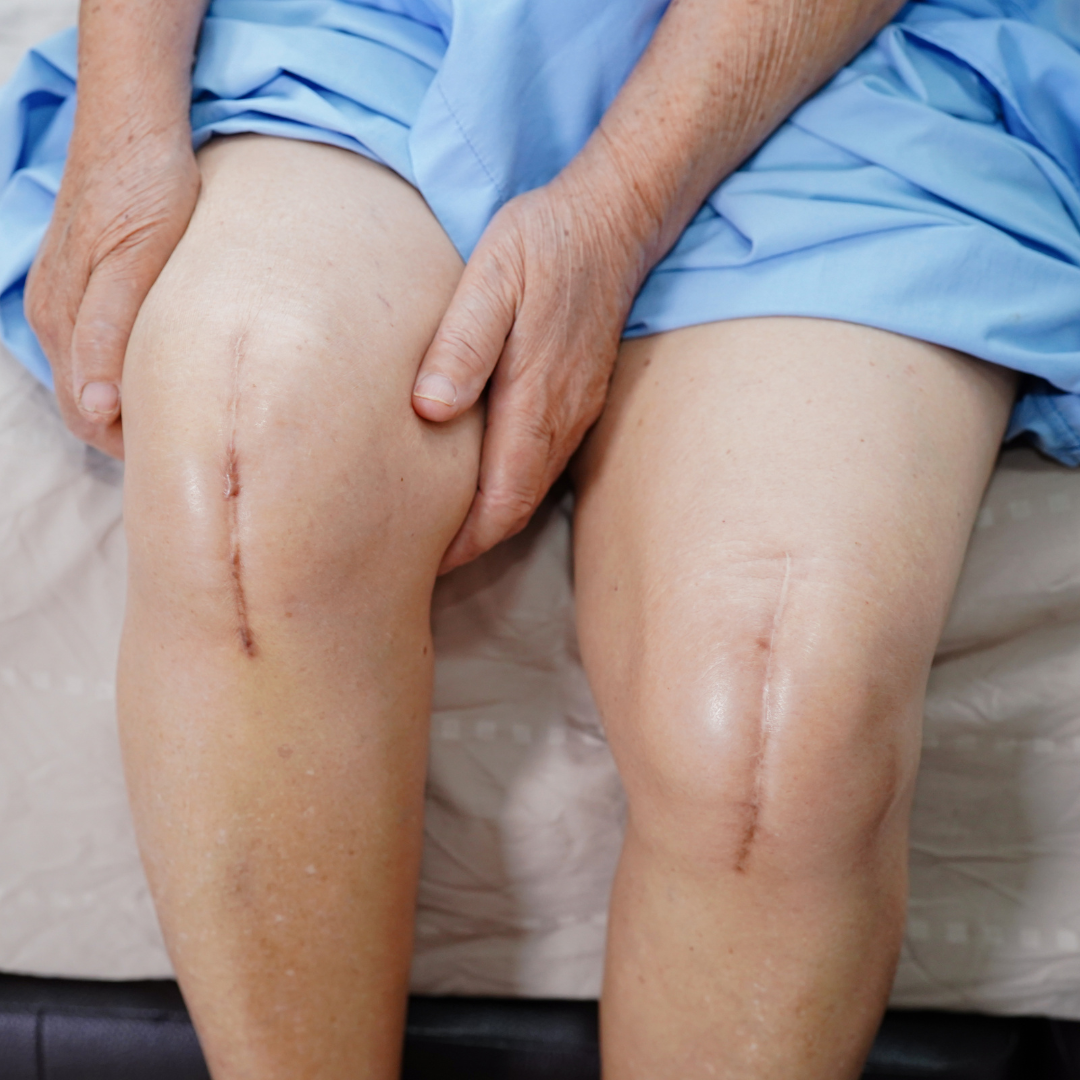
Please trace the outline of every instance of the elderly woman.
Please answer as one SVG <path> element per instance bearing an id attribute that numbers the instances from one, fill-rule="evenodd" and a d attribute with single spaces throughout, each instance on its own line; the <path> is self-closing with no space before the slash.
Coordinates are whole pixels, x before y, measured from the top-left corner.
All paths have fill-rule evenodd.
<path id="1" fill-rule="evenodd" d="M 584 658 L 630 801 L 626 838 L 613 895 L 602 1013 L 604 1075 L 612 1080 L 856 1077 L 886 1000 L 904 923 L 906 838 L 926 677 L 983 487 L 1009 420 L 1019 370 L 1030 375 L 1010 426 L 1068 462 L 1079 449 L 1080 265 L 1080 23 L 1070 3 L 1047 0 L 898 0 L 367 0 L 85 0 L 79 33 L 77 110 L 73 34 L 30 55 L 0 109 L 0 289 L 5 340 L 54 389 L 71 430 L 125 460 L 130 584 L 119 676 L 120 719 L 133 811 L 160 919 L 215 1080 L 390 1080 L 398 1068 L 418 865 L 432 656 L 428 617 L 434 579 L 520 529 L 575 452 L 577 593 Z"/>

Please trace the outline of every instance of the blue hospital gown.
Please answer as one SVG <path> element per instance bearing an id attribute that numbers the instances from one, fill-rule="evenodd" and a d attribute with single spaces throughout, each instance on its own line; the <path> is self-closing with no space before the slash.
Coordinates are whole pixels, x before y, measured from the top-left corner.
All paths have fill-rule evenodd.
<path id="1" fill-rule="evenodd" d="M 870 325 L 955 348 L 1026 374 L 1007 437 L 1025 434 L 1062 462 L 1080 463 L 1080 0 L 920 0 L 908 4 L 860 55 L 790 117 L 748 162 L 719 185 L 639 292 L 624 333 L 634 337 L 708 321 L 763 315 L 817 316 Z M 667 0 L 212 0 L 200 38 L 191 119 L 197 146 L 216 134 L 254 132 L 331 143 L 382 161 L 418 188 L 465 258 L 494 213 L 508 199 L 551 179 L 583 145 L 650 39 Z M 75 101 L 76 37 L 70 30 L 33 49 L 0 96 L 0 338 L 43 383 L 52 384 L 49 366 L 22 313 L 25 277 L 50 217 L 65 158 Z"/>

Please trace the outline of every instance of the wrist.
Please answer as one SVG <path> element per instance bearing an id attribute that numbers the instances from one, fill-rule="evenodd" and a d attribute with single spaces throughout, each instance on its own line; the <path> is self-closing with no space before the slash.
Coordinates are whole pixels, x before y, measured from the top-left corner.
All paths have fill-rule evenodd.
<path id="1" fill-rule="evenodd" d="M 68 153 L 65 177 L 84 177 L 98 173 L 117 178 L 134 171 L 139 172 L 196 168 L 191 140 L 190 123 L 186 112 L 178 118 L 151 114 L 128 116 L 120 120 L 114 117 L 101 118 L 91 113 L 77 114 Z"/>
<path id="2" fill-rule="evenodd" d="M 98 89 L 93 92 L 85 92 L 81 83 L 78 88 L 73 130 L 73 142 L 98 142 L 111 149 L 134 141 L 147 140 L 162 144 L 179 141 L 190 141 L 190 92 L 184 95 L 162 93 L 141 95 Z"/>
<path id="3" fill-rule="evenodd" d="M 191 75 L 197 38 L 207 0 L 141 0 L 136 5 L 127 0 L 84 0 L 80 9 L 77 99 L 74 140 L 100 141 L 111 149 L 146 139 L 162 144 L 190 138 Z"/>
<path id="4" fill-rule="evenodd" d="M 93 65 L 81 63 L 72 141 L 72 153 L 91 151 L 98 155 L 110 155 L 137 144 L 153 147 L 163 147 L 182 142 L 190 144 L 190 76 L 180 79 L 173 73 L 159 73 L 153 76 L 118 65 L 115 70 L 102 70 Z"/>
<path id="5" fill-rule="evenodd" d="M 609 133 L 607 124 L 602 122 L 583 149 L 569 164 L 562 174 L 597 217 L 616 230 L 626 243 L 632 245 L 642 264 L 640 279 L 662 258 L 676 238 L 685 222 L 677 221 L 679 185 L 643 153 L 626 151 L 627 141 Z"/>
<path id="6" fill-rule="evenodd" d="M 611 269 L 621 266 L 634 293 L 663 252 L 660 248 L 663 209 L 661 203 L 638 185 L 636 178 L 628 174 L 604 147 L 594 147 L 595 135 L 590 144 L 565 167 L 549 186 L 554 194 L 572 207 L 575 216 L 595 233 L 599 233 L 598 242 L 609 257 Z"/>

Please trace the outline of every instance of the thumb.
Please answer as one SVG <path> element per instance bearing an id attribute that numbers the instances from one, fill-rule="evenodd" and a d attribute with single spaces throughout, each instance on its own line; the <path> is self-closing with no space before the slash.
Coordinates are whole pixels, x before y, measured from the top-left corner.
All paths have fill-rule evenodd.
<path id="1" fill-rule="evenodd" d="M 413 389 L 413 407 L 421 417 L 434 421 L 447 421 L 464 413 L 477 401 L 498 361 L 516 316 L 514 291 L 495 259 L 481 255 L 479 263 L 475 255 L 466 268 L 433 340 L 422 361 Z"/>
<path id="2" fill-rule="evenodd" d="M 121 259 L 108 259 L 99 264 L 90 277 L 78 310 L 73 330 L 70 355 L 73 399 L 83 417 L 94 424 L 109 425 L 117 419 L 120 411 L 120 385 L 127 342 L 139 310 L 155 277 Z"/>

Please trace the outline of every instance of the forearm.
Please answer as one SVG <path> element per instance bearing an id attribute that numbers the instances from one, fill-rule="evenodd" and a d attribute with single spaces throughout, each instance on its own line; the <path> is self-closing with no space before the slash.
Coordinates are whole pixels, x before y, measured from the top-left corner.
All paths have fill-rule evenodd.
<path id="1" fill-rule="evenodd" d="M 207 0 L 84 0 L 79 15 L 79 89 L 74 142 L 88 141 L 103 144 L 124 144 L 144 137 L 186 131 L 190 106 L 192 66 L 196 42 Z"/>
<path id="2" fill-rule="evenodd" d="M 849 60 L 903 5 L 899 0 L 674 0 L 658 27 L 651 43 L 589 142 L 569 169 L 634 235 L 643 250 L 643 271 L 651 267 L 671 246 L 713 187 L 759 146 L 796 106 Z"/>
<path id="3" fill-rule="evenodd" d="M 206 0 L 83 0 L 80 13 L 77 102 L 74 127 L 52 219 L 28 277 L 25 304 L 28 319 L 52 366 L 58 402 L 66 423 L 77 436 L 110 454 L 121 457 L 120 390 L 126 344 L 142 303 L 186 228 L 198 196 L 200 177 L 192 146 L 190 120 L 192 62 Z"/>

